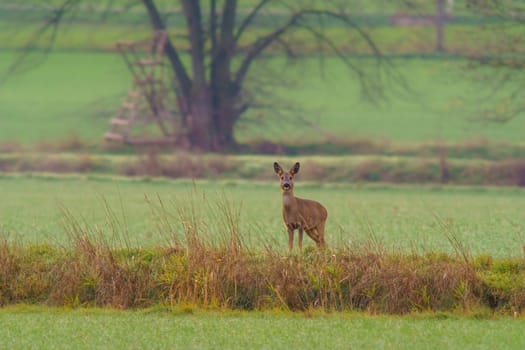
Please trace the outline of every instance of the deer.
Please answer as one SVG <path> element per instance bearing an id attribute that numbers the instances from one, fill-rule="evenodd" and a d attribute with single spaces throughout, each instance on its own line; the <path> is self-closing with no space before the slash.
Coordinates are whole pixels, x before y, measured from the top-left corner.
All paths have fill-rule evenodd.
<path id="1" fill-rule="evenodd" d="M 305 231 L 310 238 L 315 241 L 318 248 L 325 248 L 326 244 L 324 239 L 325 233 L 325 225 L 328 214 L 326 208 L 317 201 L 295 197 L 294 192 L 294 183 L 293 178 L 299 172 L 300 166 L 299 161 L 291 168 L 289 172 L 285 172 L 279 164 L 275 161 L 274 166 L 274 170 L 280 179 L 280 186 L 282 194 L 282 211 L 284 222 L 288 232 L 288 246 L 290 253 L 293 249 L 294 231 L 298 229 L 298 247 L 300 252 L 302 252 L 303 231 Z"/>

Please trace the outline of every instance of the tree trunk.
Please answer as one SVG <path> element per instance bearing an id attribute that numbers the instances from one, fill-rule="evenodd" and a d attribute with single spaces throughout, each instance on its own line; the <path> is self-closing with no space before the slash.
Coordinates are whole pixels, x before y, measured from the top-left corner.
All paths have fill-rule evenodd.
<path id="1" fill-rule="evenodd" d="M 210 67 L 210 83 L 212 91 L 212 100 L 214 112 L 213 121 L 216 132 L 215 143 L 216 148 L 223 150 L 230 150 L 235 149 L 237 145 L 234 138 L 234 125 L 240 115 L 236 108 L 236 104 L 238 97 L 238 90 L 232 80 L 232 76 L 231 67 L 235 43 L 234 32 L 236 17 L 237 0 L 226 0 L 223 7 L 220 31 L 215 25 L 215 23 L 211 23 L 209 36 L 212 38 L 212 61 Z"/>
<path id="2" fill-rule="evenodd" d="M 188 134 L 188 140 L 193 148 L 203 151 L 218 151 L 235 150 L 237 146 L 234 136 L 234 127 L 239 115 L 235 107 L 236 96 L 229 96 L 225 94 L 221 96 L 216 96 L 214 104 L 211 97 L 212 93 L 207 89 L 196 93 L 192 99 L 187 119 L 186 127 Z"/>
<path id="3" fill-rule="evenodd" d="M 216 143 L 218 147 L 224 150 L 234 150 L 237 146 L 234 136 L 234 127 L 235 123 L 239 117 L 239 112 L 235 109 L 236 95 L 229 93 L 228 89 L 222 90 L 222 96 L 219 97 L 219 105 L 217 106 L 215 117 L 215 125 L 217 132 Z"/>
<path id="4" fill-rule="evenodd" d="M 212 91 L 212 100 L 214 113 L 213 116 L 213 122 L 216 132 L 215 146 L 219 148 L 232 150 L 237 146 L 234 138 L 234 125 L 240 115 L 238 108 L 236 108 L 238 97 L 238 89 L 235 88 L 235 84 L 231 80 L 231 75 L 230 71 L 231 57 L 225 50 L 219 50 L 216 60 L 212 65 L 211 81 Z"/>
<path id="5" fill-rule="evenodd" d="M 187 130 L 188 140 L 193 148 L 204 151 L 216 151 L 235 150 L 237 146 L 234 136 L 234 126 L 240 116 L 240 112 L 237 106 L 237 93 L 234 89 L 228 88 L 217 87 L 213 89 L 204 88 L 199 91 L 196 91 L 189 103 L 184 100 L 178 99 L 179 109 L 187 116 L 184 120 L 184 125 Z"/>
<path id="6" fill-rule="evenodd" d="M 187 117 L 188 139 L 192 148 L 204 151 L 212 150 L 216 148 L 214 144 L 215 131 L 213 125 L 213 108 L 211 102 L 210 94 L 207 88 L 203 87 L 202 89 L 195 91 L 191 102 L 189 114 Z"/>

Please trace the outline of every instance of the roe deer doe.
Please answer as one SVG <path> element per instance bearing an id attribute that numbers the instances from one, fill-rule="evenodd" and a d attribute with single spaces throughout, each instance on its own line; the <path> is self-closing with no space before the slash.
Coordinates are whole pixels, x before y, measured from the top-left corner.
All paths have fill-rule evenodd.
<path id="1" fill-rule="evenodd" d="M 325 224 L 327 217 L 327 211 L 324 206 L 317 202 L 312 200 L 298 198 L 294 196 L 294 184 L 293 179 L 294 175 L 298 173 L 300 166 L 298 162 L 291 168 L 289 172 L 284 172 L 279 164 L 275 161 L 274 166 L 275 173 L 280 177 L 280 184 L 283 201 L 283 205 L 282 209 L 284 222 L 287 228 L 289 237 L 288 247 L 291 252 L 293 245 L 294 230 L 298 229 L 298 246 L 300 251 L 302 251 L 303 230 L 314 240 L 319 248 L 325 247 Z"/>

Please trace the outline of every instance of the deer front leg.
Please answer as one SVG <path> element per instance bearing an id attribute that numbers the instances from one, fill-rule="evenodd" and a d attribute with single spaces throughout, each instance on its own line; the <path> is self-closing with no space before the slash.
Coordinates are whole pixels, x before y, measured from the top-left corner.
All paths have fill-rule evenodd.
<path id="1" fill-rule="evenodd" d="M 293 243 L 294 229 L 292 227 L 288 227 L 288 232 L 289 240 L 288 242 L 289 252 L 291 252 L 293 248 Z"/>

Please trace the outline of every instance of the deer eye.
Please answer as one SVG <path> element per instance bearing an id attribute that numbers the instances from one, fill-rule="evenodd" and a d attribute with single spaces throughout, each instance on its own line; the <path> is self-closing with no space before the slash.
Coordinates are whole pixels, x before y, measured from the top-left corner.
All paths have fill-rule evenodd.
<path id="1" fill-rule="evenodd" d="M 282 176 L 279 178 L 282 180 L 285 178 Z"/>

